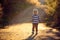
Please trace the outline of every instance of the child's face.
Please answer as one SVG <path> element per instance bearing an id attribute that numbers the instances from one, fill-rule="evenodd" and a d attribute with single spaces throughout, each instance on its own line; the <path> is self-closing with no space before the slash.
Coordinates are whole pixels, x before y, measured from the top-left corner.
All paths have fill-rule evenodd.
<path id="1" fill-rule="evenodd" d="M 34 11 L 34 14 L 37 15 L 37 11 Z"/>

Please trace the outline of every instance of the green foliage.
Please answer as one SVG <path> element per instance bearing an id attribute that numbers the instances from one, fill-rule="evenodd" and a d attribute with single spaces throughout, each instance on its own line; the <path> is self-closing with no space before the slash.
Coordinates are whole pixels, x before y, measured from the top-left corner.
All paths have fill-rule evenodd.
<path id="1" fill-rule="evenodd" d="M 19 12 L 24 9 L 30 6 L 30 4 L 29 3 L 17 1 L 17 2 L 14 3 L 13 1 L 12 5 L 14 12 L 19 11 Z"/>
<path id="2" fill-rule="evenodd" d="M 57 5 L 56 1 L 57 2 L 56 0 L 46 0 L 46 4 L 49 8 L 49 13 L 52 14 L 53 14 Z"/>
<path id="3" fill-rule="evenodd" d="M 10 2 L 11 8 L 11 10 L 10 15 L 11 13 L 9 20 L 11 19 L 18 14 L 23 10 L 29 7 L 30 6 L 32 5 L 28 3 L 27 4 L 26 0 L 13 0 Z"/>
<path id="4" fill-rule="evenodd" d="M 47 24 L 53 24 L 51 23 L 55 21 L 53 21 L 54 19 L 54 15 L 53 17 L 57 4 L 57 0 L 46 0 L 46 4 L 48 7 L 49 12 L 48 14 L 47 12 L 48 16 L 46 19 Z"/>

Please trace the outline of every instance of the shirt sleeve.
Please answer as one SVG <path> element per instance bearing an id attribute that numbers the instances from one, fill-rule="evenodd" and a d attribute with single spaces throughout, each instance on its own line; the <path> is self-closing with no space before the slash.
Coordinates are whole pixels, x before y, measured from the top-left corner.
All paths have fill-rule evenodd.
<path id="1" fill-rule="evenodd" d="M 39 23 L 40 22 L 40 18 L 38 14 Z"/>

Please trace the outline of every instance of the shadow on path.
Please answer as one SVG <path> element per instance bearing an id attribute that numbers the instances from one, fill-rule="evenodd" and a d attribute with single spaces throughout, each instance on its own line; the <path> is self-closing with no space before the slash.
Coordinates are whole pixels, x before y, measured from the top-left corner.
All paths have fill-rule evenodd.
<path id="1" fill-rule="evenodd" d="M 27 38 L 23 40 L 60 40 L 60 32 L 53 32 L 51 28 L 50 30 L 46 32 L 46 33 L 51 35 L 35 35 L 37 34 L 33 35 L 35 34 L 32 34 Z M 55 34 L 53 35 L 52 36 L 51 34 Z"/>
<path id="2" fill-rule="evenodd" d="M 38 34 L 33 35 L 35 34 L 31 34 L 28 38 L 22 40 L 36 40 L 34 39 L 37 35 Z"/>

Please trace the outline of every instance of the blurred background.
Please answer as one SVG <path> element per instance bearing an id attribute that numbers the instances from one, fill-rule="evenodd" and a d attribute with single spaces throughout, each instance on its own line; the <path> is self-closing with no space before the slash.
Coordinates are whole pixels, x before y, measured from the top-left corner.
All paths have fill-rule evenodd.
<path id="1" fill-rule="evenodd" d="M 47 15 L 48 15 L 46 19 L 45 18 L 47 25 L 48 25 L 53 27 L 60 26 L 60 14 L 59 9 L 60 11 L 59 7 L 60 9 L 60 1 L 58 0 L 42 0 L 44 1 L 40 0 L 35 0 L 37 1 L 33 0 L 0 0 L 0 24 L 1 26 L 0 27 L 3 27 L 10 24 L 9 23 L 17 14 L 18 16 L 18 12 L 19 13 L 28 7 L 31 6 L 35 5 L 39 7 L 39 5 L 40 5 L 44 6 L 43 5 L 47 8 L 43 9 L 45 10 Z M 41 2 L 40 3 L 40 1 L 41 1 Z M 60 28 L 60 27 L 59 27 L 59 28 Z"/>
<path id="2" fill-rule="evenodd" d="M 0 0 L 0 40 L 24 40 L 22 39 L 27 40 L 60 40 L 60 0 Z M 38 26 L 39 26 L 38 29 L 38 35 L 32 36 L 34 37 L 30 36 L 32 31 L 32 17 L 33 9 L 36 8 L 37 8 L 39 12 L 40 20 L 40 22 Z"/>

